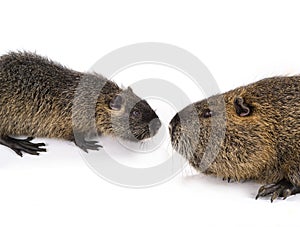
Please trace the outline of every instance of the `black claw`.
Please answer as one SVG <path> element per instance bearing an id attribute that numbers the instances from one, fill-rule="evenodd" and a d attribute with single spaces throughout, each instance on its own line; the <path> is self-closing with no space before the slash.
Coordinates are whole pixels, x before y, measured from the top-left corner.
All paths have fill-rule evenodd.
<path id="1" fill-rule="evenodd" d="M 256 200 L 261 196 L 260 193 L 258 193 L 255 198 Z"/>
<path id="2" fill-rule="evenodd" d="M 223 181 L 227 181 L 229 184 L 231 182 L 231 178 L 229 178 L 223 177 Z"/>
<path id="3" fill-rule="evenodd" d="M 85 148 L 81 148 L 84 152 L 88 153 L 88 150 Z"/>
<path id="4" fill-rule="evenodd" d="M 12 148 L 12 149 L 15 153 L 21 157 L 23 157 L 23 156 L 22 152 L 18 149 Z"/>
<path id="5" fill-rule="evenodd" d="M 260 196 L 260 194 L 259 191 L 255 198 L 257 200 Z"/>
<path id="6" fill-rule="evenodd" d="M 271 202 L 272 204 L 274 200 L 278 198 L 279 194 L 278 191 L 276 191 L 272 194 L 271 198 Z"/>

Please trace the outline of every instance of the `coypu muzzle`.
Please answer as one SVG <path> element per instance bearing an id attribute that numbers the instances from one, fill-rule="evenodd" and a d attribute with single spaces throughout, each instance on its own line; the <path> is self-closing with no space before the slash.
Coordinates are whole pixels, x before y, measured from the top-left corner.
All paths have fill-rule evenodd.
<path id="1" fill-rule="evenodd" d="M 173 140 L 174 132 L 176 132 L 179 127 L 180 129 L 180 118 L 178 112 L 173 118 L 169 124 L 169 133 L 171 137 L 172 141 Z"/>
<path id="2" fill-rule="evenodd" d="M 160 120 L 158 119 L 160 118 L 154 118 L 149 124 L 150 135 L 153 136 L 157 133 L 161 126 L 162 125 Z"/>

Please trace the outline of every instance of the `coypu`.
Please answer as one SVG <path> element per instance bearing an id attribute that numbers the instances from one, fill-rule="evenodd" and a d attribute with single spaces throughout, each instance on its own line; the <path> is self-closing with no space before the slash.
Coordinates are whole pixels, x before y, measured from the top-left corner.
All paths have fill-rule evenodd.
<path id="1" fill-rule="evenodd" d="M 48 59 L 29 52 L 11 52 L 0 57 L 0 144 L 9 147 L 20 156 L 24 153 L 35 155 L 45 151 L 44 143 L 35 144 L 30 141 L 35 137 L 45 137 L 63 139 L 72 141 L 83 150 L 96 150 L 101 146 L 95 141 L 87 141 L 89 131 L 93 123 L 99 135 L 110 135 L 133 141 L 140 141 L 151 137 L 157 132 L 161 125 L 159 118 L 145 100 L 141 100 L 130 88 L 123 90 L 113 82 L 100 75 L 93 73 L 83 73 L 72 70 Z M 17 139 L 16 136 L 26 136 L 28 139 Z"/>
<path id="2" fill-rule="evenodd" d="M 258 191 L 256 198 L 270 196 L 272 202 L 279 197 L 285 199 L 289 196 L 300 192 L 300 76 L 279 76 L 260 80 L 255 83 L 240 87 L 222 94 L 218 94 L 188 106 L 174 116 L 169 125 L 172 146 L 189 161 L 190 165 L 202 172 L 226 179 L 241 180 L 252 180 L 264 184 Z"/>

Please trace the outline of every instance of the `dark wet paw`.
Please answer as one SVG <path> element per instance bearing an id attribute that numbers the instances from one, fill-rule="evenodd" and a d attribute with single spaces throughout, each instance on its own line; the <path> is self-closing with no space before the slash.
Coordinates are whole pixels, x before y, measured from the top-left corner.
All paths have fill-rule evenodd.
<path id="1" fill-rule="evenodd" d="M 24 152 L 32 155 L 39 155 L 39 152 L 46 152 L 46 149 L 44 148 L 40 148 L 41 146 L 45 146 L 45 144 L 43 143 L 32 143 L 33 137 L 29 137 L 25 139 L 18 139 L 7 136 L 5 137 L 3 137 L 0 139 L 0 143 L 10 148 L 18 155 L 22 157 Z"/>
<path id="2" fill-rule="evenodd" d="M 78 141 L 77 143 L 77 141 L 74 143 L 84 151 L 87 153 L 88 153 L 88 150 L 98 150 L 98 149 L 103 147 L 102 145 L 98 144 L 98 141 L 91 141 L 81 140 L 83 141 Z"/>
<path id="3" fill-rule="evenodd" d="M 274 184 L 265 185 L 260 188 L 256 197 L 257 200 L 260 196 L 261 197 L 271 196 L 271 202 L 272 202 L 279 197 L 285 199 L 290 196 L 296 194 L 300 192 L 300 188 L 295 186 L 287 180 L 284 179 Z"/>

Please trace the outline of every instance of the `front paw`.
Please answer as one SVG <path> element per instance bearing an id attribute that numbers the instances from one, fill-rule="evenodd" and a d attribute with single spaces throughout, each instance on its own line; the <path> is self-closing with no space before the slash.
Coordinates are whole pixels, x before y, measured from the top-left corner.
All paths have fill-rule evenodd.
<path id="1" fill-rule="evenodd" d="M 88 141 L 84 139 L 80 139 L 82 140 L 77 140 L 76 139 L 75 144 L 79 147 L 84 151 L 87 153 L 88 153 L 88 150 L 98 150 L 103 147 L 102 145 L 98 144 L 98 141 Z"/>
<path id="2" fill-rule="evenodd" d="M 300 188 L 295 186 L 291 183 L 285 179 L 284 179 L 274 184 L 265 185 L 260 188 L 256 197 L 257 200 L 260 196 L 261 197 L 271 196 L 271 202 L 272 202 L 279 197 L 285 199 L 290 196 L 296 194 L 300 192 Z"/>

